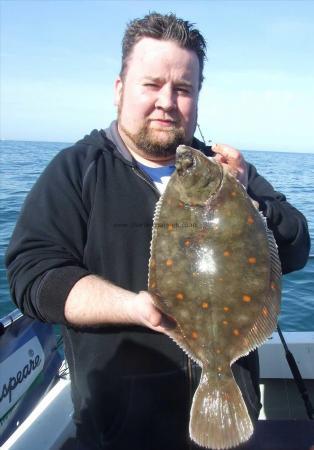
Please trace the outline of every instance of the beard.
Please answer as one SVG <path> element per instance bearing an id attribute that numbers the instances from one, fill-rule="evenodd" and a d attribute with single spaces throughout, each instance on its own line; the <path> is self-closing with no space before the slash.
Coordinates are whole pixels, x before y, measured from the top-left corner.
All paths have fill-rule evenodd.
<path id="1" fill-rule="evenodd" d="M 186 142 L 185 131 L 182 126 L 176 127 L 174 126 L 166 130 L 158 128 L 153 129 L 149 127 L 149 120 L 135 133 L 132 133 L 125 128 L 119 120 L 119 127 L 138 149 L 146 155 L 151 156 L 163 157 L 171 155 L 175 155 L 178 146 L 184 144 L 190 144 Z M 163 134 L 163 137 L 154 136 L 156 131 Z"/>

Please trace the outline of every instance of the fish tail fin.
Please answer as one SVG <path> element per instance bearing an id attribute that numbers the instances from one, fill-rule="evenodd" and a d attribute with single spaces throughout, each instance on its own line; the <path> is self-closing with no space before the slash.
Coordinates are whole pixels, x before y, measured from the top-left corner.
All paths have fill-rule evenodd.
<path id="1" fill-rule="evenodd" d="M 216 449 L 228 449 L 236 446 L 243 442 L 247 441 L 253 433 L 253 425 L 251 420 L 240 390 L 231 374 L 223 380 L 215 380 L 203 371 L 199 385 L 195 393 L 191 410 L 190 425 L 190 437 L 199 445 L 207 448 Z"/>

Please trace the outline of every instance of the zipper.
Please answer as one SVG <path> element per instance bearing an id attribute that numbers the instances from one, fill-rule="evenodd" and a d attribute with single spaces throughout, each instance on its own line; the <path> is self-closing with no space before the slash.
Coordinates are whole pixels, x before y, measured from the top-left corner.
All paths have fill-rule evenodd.
<path id="1" fill-rule="evenodd" d="M 133 166 L 132 169 L 135 174 L 149 185 L 154 191 L 158 196 L 158 198 L 160 197 L 160 193 L 151 179 L 142 171 L 138 168 Z"/>

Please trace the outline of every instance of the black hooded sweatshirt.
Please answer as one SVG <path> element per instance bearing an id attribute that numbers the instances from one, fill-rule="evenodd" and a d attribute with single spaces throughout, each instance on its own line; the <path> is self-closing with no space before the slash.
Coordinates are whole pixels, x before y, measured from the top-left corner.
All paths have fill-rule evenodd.
<path id="1" fill-rule="evenodd" d="M 135 292 L 147 289 L 148 265 L 153 214 L 160 193 L 146 174 L 141 171 L 125 147 L 113 122 L 108 130 L 94 131 L 71 147 L 60 152 L 51 162 L 39 178 L 26 199 L 7 251 L 6 261 L 13 300 L 22 312 L 38 320 L 62 324 L 66 356 L 70 367 L 72 392 L 78 435 L 88 448 L 122 449 L 127 448 L 168 450 L 189 448 L 187 433 L 190 402 L 199 378 L 199 370 L 168 337 L 139 326 L 107 326 L 95 328 L 73 328 L 64 318 L 64 305 L 70 290 L 79 279 L 89 274 L 96 274 L 123 288 Z M 306 221 L 302 214 L 288 203 L 284 195 L 275 191 L 269 183 L 258 174 L 254 166 L 248 164 L 249 175 L 248 194 L 258 202 L 275 236 L 284 274 L 302 268 L 307 260 L 310 244 Z M 257 353 L 253 352 L 233 365 L 233 371 L 252 417 L 257 417 L 260 406 L 259 402 Z M 194 138 L 192 146 L 211 156 L 211 149 Z"/>

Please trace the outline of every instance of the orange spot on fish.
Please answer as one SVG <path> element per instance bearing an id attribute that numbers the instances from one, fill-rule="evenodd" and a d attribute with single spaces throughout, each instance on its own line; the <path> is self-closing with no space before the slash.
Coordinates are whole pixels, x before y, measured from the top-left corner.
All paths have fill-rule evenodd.
<path id="1" fill-rule="evenodd" d="M 224 320 L 222 321 L 223 325 L 226 325 L 224 326 L 228 325 L 228 321 L 227 320 Z"/>
<path id="2" fill-rule="evenodd" d="M 208 304 L 207 302 L 203 302 L 202 304 L 202 308 L 205 309 L 207 309 L 209 305 Z"/>
<path id="3" fill-rule="evenodd" d="M 253 218 L 250 214 L 247 219 L 247 223 L 249 224 L 253 224 L 254 223 L 254 219 Z"/>
<path id="4" fill-rule="evenodd" d="M 216 348 L 216 354 L 220 354 L 221 352 L 222 351 L 218 348 L 217 350 Z"/>
<path id="5" fill-rule="evenodd" d="M 244 302 L 248 303 L 251 302 L 252 298 L 250 295 L 245 294 L 242 298 Z"/>
<path id="6" fill-rule="evenodd" d="M 188 247 L 191 245 L 191 241 L 189 240 L 185 240 L 184 243 L 185 246 Z"/>
<path id="7" fill-rule="evenodd" d="M 236 192 L 232 191 L 234 192 L 231 192 L 231 196 L 235 197 L 237 195 Z"/>
<path id="8" fill-rule="evenodd" d="M 277 287 L 275 283 L 272 282 L 271 284 L 271 288 L 274 290 L 276 290 Z"/>
<path id="9" fill-rule="evenodd" d="M 173 224 L 168 224 L 168 228 L 167 226 L 168 231 L 172 231 L 174 227 L 173 228 Z"/>
<path id="10" fill-rule="evenodd" d="M 225 281 L 224 280 L 224 278 L 220 277 L 218 280 L 221 282 Z"/>
<path id="11" fill-rule="evenodd" d="M 220 366 L 218 366 L 217 369 L 218 372 L 221 372 L 222 371 L 222 367 Z"/>
<path id="12" fill-rule="evenodd" d="M 173 264 L 173 260 L 171 259 L 167 259 L 166 261 L 166 265 L 167 267 L 171 267 Z"/>
<path id="13" fill-rule="evenodd" d="M 235 336 L 239 336 L 240 334 L 239 330 L 238 329 L 234 329 L 233 332 L 233 333 Z"/>
<path id="14" fill-rule="evenodd" d="M 263 313 L 264 317 L 268 317 L 269 313 L 269 310 L 264 306 L 262 310 L 262 315 Z"/>
<path id="15" fill-rule="evenodd" d="M 183 293 L 179 292 L 176 294 L 176 299 L 180 301 L 181 301 L 185 298 L 184 297 Z"/>
<path id="16" fill-rule="evenodd" d="M 180 201 L 178 204 L 178 205 L 180 208 L 184 207 L 184 203 Z"/>
<path id="17" fill-rule="evenodd" d="M 226 312 L 229 312 L 230 310 L 230 308 L 226 306 L 224 308 L 223 306 L 223 310 Z"/>
<path id="18" fill-rule="evenodd" d="M 227 250 L 226 251 L 225 250 L 223 254 L 225 257 L 229 257 L 231 253 Z"/>
<path id="19" fill-rule="evenodd" d="M 151 283 L 151 287 L 153 290 L 156 286 L 156 283 L 154 282 Z"/>
<path id="20" fill-rule="evenodd" d="M 151 268 L 155 268 L 156 267 L 156 263 L 155 259 L 151 259 L 150 264 Z"/>
<path id="21" fill-rule="evenodd" d="M 256 264 L 256 258 L 255 257 L 251 257 L 249 258 L 248 259 L 248 263 L 251 264 Z"/>
<path id="22" fill-rule="evenodd" d="M 197 339 L 198 337 L 198 333 L 196 331 L 192 331 L 191 335 L 193 339 Z"/>

